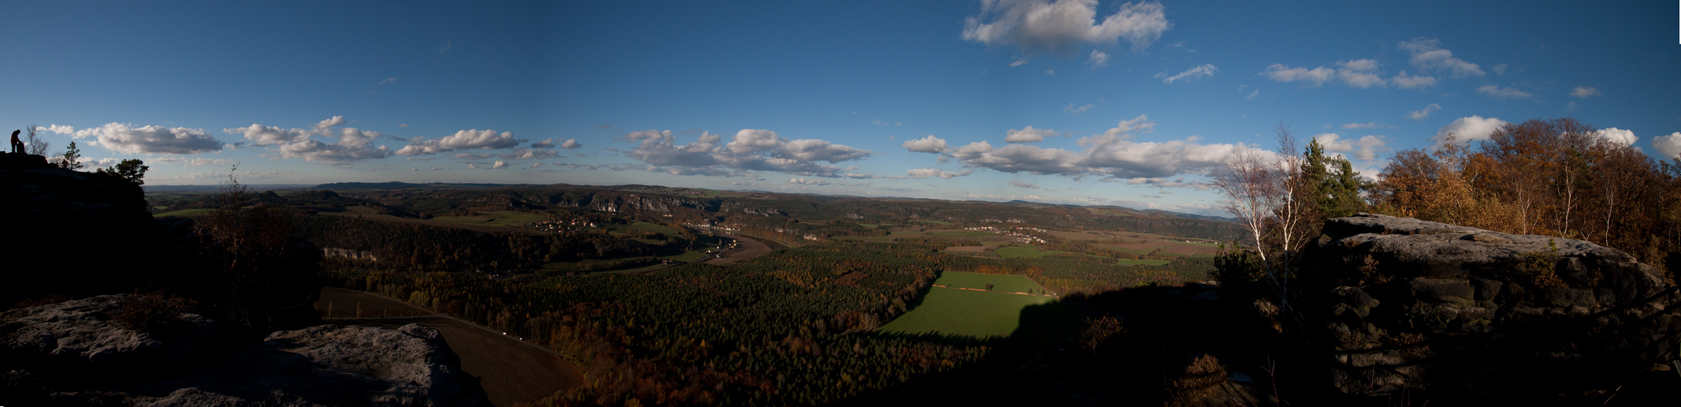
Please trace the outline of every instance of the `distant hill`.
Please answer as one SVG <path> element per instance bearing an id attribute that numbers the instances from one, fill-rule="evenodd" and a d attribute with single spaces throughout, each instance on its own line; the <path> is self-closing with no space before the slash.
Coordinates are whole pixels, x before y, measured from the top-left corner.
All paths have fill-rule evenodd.
<path id="1" fill-rule="evenodd" d="M 518 186 L 529 185 L 530 184 L 502 184 L 480 183 L 432 183 L 418 184 L 392 181 L 388 182 L 370 183 L 362 182 L 342 182 L 316 185 L 308 188 L 319 189 L 346 190 L 369 189 L 404 189 L 413 188 L 436 189 L 475 188 Z"/>

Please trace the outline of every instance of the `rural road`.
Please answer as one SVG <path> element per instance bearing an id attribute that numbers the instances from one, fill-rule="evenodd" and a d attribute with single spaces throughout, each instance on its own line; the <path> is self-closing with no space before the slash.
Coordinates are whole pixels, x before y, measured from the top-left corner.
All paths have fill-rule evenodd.
<path id="1" fill-rule="evenodd" d="M 534 402 L 562 390 L 582 385 L 584 381 L 582 373 L 564 359 L 544 348 L 450 316 L 438 314 L 397 300 L 371 293 L 335 288 L 323 288 L 316 308 L 328 322 L 343 325 L 355 325 L 393 328 L 412 323 L 438 329 L 452 349 L 460 356 L 462 370 L 478 379 L 493 405 L 502 406 Z M 355 318 L 357 310 L 361 311 L 362 319 Z"/>

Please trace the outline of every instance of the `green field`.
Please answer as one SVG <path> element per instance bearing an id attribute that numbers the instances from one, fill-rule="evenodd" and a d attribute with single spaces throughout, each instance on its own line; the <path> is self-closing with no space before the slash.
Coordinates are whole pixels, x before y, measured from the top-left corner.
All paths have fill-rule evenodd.
<path id="1" fill-rule="evenodd" d="M 914 334 L 932 332 L 976 337 L 1009 336 L 1021 325 L 1023 308 L 1057 301 L 1050 297 L 961 290 L 935 287 L 930 290 L 919 306 L 880 328 L 882 332 Z"/>
<path id="2" fill-rule="evenodd" d="M 183 210 L 179 210 L 161 213 L 154 215 L 156 217 L 176 216 L 180 217 L 184 217 L 204 215 L 208 214 L 213 209 L 185 209 Z"/>
<path id="3" fill-rule="evenodd" d="M 985 289 L 985 285 L 989 283 L 994 285 L 993 291 L 1000 292 L 1026 292 L 1030 290 L 1042 290 L 1043 288 L 1026 276 L 1018 275 L 1003 275 L 948 271 L 943 272 L 941 276 L 934 284 L 950 287 L 955 287 L 979 289 Z"/>
<path id="4" fill-rule="evenodd" d="M 431 220 L 457 223 L 495 226 L 520 226 L 525 224 L 547 220 L 547 216 L 528 212 L 506 211 L 487 211 L 474 216 L 448 217 L 436 217 Z"/>
<path id="5" fill-rule="evenodd" d="M 1064 254 L 1068 252 L 1052 251 L 1039 251 L 1030 247 L 1001 247 L 994 250 L 994 253 L 1001 257 L 1008 258 L 1039 258 L 1059 254 Z"/>

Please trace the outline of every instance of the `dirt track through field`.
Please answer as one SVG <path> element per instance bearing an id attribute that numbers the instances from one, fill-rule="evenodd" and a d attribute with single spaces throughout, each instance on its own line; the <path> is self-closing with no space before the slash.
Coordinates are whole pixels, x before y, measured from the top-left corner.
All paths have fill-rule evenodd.
<path id="1" fill-rule="evenodd" d="M 410 323 L 416 323 L 440 330 L 449 346 L 460 356 L 463 371 L 479 379 L 491 402 L 498 406 L 510 406 L 522 402 L 533 402 L 562 390 L 583 384 L 583 375 L 568 362 L 543 348 L 449 316 L 441 315 L 386 297 L 364 292 L 333 288 L 323 288 L 317 308 L 325 318 L 329 308 L 333 309 L 330 323 L 393 328 Z M 358 303 L 364 319 L 352 319 Z M 389 314 L 390 318 L 369 317 Z"/>
<path id="2" fill-rule="evenodd" d="M 735 235 L 721 234 L 719 236 L 736 240 L 738 244 L 737 248 L 724 253 L 717 257 L 706 261 L 709 264 L 725 264 L 743 261 L 758 257 L 771 252 L 771 248 L 765 244 L 756 240 Z"/>

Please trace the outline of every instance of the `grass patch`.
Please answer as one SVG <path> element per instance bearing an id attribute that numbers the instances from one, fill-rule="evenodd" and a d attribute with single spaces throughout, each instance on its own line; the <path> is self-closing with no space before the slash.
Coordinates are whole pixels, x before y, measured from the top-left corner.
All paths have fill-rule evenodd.
<path id="1" fill-rule="evenodd" d="M 435 217 L 431 220 L 447 222 L 493 226 L 519 226 L 529 223 L 547 220 L 547 216 L 525 212 L 509 211 L 489 211 L 473 216 L 449 217 Z"/>
<path id="2" fill-rule="evenodd" d="M 998 236 L 995 234 L 990 232 L 961 230 L 959 231 L 940 231 L 931 233 L 932 237 L 943 238 L 975 237 L 986 236 Z"/>
<path id="3" fill-rule="evenodd" d="M 979 337 L 1006 337 L 1014 333 L 1023 322 L 1023 308 L 1055 302 L 1054 298 L 1048 297 L 961 290 L 935 287 L 930 289 L 920 305 L 880 328 L 882 332 L 893 333 L 916 334 L 934 332 L 943 334 Z"/>
<path id="4" fill-rule="evenodd" d="M 942 273 L 941 277 L 935 281 L 935 284 L 951 287 L 982 289 L 989 283 L 994 285 L 993 292 L 1026 292 L 1030 290 L 1042 290 L 1043 288 L 1026 276 L 1018 275 L 1003 275 L 948 271 Z"/>
<path id="5" fill-rule="evenodd" d="M 189 209 L 179 210 L 161 213 L 154 215 L 156 217 L 165 217 L 169 216 L 186 217 L 206 215 L 214 209 L 204 209 Z"/>

